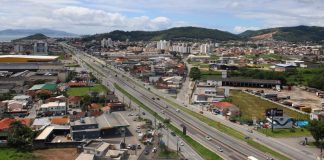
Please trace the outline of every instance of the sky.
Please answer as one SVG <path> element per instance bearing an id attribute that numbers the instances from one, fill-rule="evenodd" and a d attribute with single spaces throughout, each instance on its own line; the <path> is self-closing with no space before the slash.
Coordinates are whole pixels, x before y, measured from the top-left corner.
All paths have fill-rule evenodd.
<path id="1" fill-rule="evenodd" d="M 7 29 L 31 29 L 46 28 L 60 30 L 78 34 L 91 34 L 109 32 L 115 30 L 124 30 L 128 31 L 137 30 L 144 30 L 151 31 L 183 26 L 192 26 L 209 28 L 222 30 L 234 33 L 240 33 L 246 30 L 254 30 L 266 28 L 303 25 L 316 26 L 324 26 L 324 0 L 165 0 L 161 1 L 155 0 L 0 0 L 0 30 Z"/>

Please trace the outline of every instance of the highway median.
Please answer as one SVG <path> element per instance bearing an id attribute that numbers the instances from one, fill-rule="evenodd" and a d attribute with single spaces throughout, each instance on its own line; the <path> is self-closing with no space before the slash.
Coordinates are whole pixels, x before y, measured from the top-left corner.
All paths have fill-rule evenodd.
<path id="1" fill-rule="evenodd" d="M 167 123 L 166 126 L 173 131 L 183 139 L 187 143 L 203 158 L 207 160 L 222 160 L 222 158 L 218 155 L 205 147 L 198 142 L 191 138 L 190 136 L 182 134 L 182 131 L 173 125 L 169 123 Z M 156 116 L 157 119 L 161 121 L 164 121 L 164 119 L 155 112 L 145 105 L 140 101 L 134 97 L 125 90 L 118 85 L 114 83 L 114 87 L 129 98 L 131 100 L 151 114 Z"/>

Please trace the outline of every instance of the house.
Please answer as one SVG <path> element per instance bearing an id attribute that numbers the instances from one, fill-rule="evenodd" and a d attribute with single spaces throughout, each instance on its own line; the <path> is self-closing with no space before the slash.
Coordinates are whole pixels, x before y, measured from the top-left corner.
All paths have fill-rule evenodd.
<path id="1" fill-rule="evenodd" d="M 220 113 L 221 114 L 224 116 L 238 116 L 240 115 L 240 111 L 238 107 L 231 103 L 227 102 L 215 102 L 217 103 L 213 103 L 212 109 L 217 109 Z"/>
<path id="2" fill-rule="evenodd" d="M 87 83 L 86 82 L 82 82 L 70 81 L 72 82 L 68 82 L 67 85 L 70 87 L 86 87 L 87 85 Z"/>
<path id="3" fill-rule="evenodd" d="M 1 120 L 0 121 L 0 139 L 7 139 L 7 137 L 9 133 L 8 132 L 9 127 L 10 129 L 10 125 L 12 122 L 19 121 L 24 125 L 28 126 L 29 127 L 31 123 L 32 119 L 28 118 L 5 118 Z"/>
<path id="4" fill-rule="evenodd" d="M 20 101 L 13 100 L 10 100 L 6 101 L 2 101 L 6 103 L 7 103 L 7 111 L 6 109 L 5 113 L 10 115 L 13 116 L 22 116 L 27 114 L 27 109 L 25 109 L 27 104 L 27 101 L 22 102 Z"/>
<path id="5" fill-rule="evenodd" d="M 86 112 L 72 112 L 74 113 L 70 114 L 70 121 L 73 122 L 82 118 L 86 117 Z"/>
<path id="6" fill-rule="evenodd" d="M 45 100 L 45 103 L 54 102 L 66 102 L 67 98 L 62 95 L 61 96 L 53 97 L 51 97 Z"/>
<path id="7" fill-rule="evenodd" d="M 51 102 L 44 104 L 41 105 L 39 110 L 40 112 L 45 114 L 48 115 L 61 115 L 66 114 L 67 110 L 66 102 L 61 102 L 57 101 L 55 102 Z"/>
<path id="8" fill-rule="evenodd" d="M 82 97 L 78 96 L 69 96 L 68 99 L 68 107 L 71 108 L 80 108 L 81 106 Z"/>
<path id="9" fill-rule="evenodd" d="M 50 118 L 50 120 L 52 125 L 68 125 L 70 122 L 70 118 L 68 117 L 54 117 Z"/>
<path id="10" fill-rule="evenodd" d="M 125 105 L 122 103 L 109 103 L 104 107 L 100 109 L 104 112 L 108 112 L 121 111 L 125 111 Z"/>
<path id="11" fill-rule="evenodd" d="M 88 107 L 88 111 L 91 113 L 92 112 L 96 112 L 100 111 L 100 107 L 101 108 L 99 104 L 95 103 L 91 103 Z"/>
<path id="12" fill-rule="evenodd" d="M 11 99 L 18 101 L 27 101 L 29 103 L 33 102 L 32 101 L 32 97 L 28 95 L 17 95 L 15 96 Z"/>
<path id="13" fill-rule="evenodd" d="M 32 129 L 35 130 L 41 130 L 45 127 L 51 124 L 50 119 L 47 117 L 43 117 L 41 118 L 36 118 L 33 122 L 31 126 Z"/>

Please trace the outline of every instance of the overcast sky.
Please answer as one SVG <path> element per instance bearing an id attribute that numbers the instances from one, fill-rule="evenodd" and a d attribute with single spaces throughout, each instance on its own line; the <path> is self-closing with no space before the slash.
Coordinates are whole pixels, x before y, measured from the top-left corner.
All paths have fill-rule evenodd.
<path id="1" fill-rule="evenodd" d="M 79 34 L 88 34 L 108 32 L 114 30 L 158 30 L 181 26 L 195 26 L 219 29 L 235 33 L 239 33 L 249 29 L 257 29 L 282 26 L 311 25 L 314 26 L 324 26 L 324 0 L 0 0 L 0 29 L 17 28 L 33 29 L 40 28 L 45 28 L 56 29 Z"/>

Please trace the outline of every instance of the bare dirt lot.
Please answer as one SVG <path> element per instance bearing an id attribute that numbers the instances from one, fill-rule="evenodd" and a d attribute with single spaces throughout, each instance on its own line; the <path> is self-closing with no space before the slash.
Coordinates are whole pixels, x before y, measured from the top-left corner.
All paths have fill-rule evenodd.
<path id="1" fill-rule="evenodd" d="M 44 160 L 75 160 L 78 155 L 77 152 L 76 148 L 58 148 L 56 149 L 51 149 L 37 150 L 32 153 L 39 159 Z"/>

